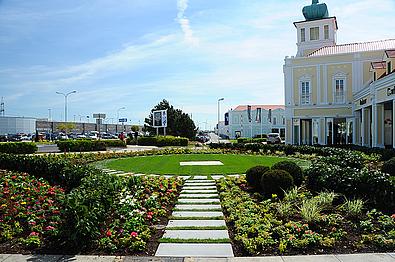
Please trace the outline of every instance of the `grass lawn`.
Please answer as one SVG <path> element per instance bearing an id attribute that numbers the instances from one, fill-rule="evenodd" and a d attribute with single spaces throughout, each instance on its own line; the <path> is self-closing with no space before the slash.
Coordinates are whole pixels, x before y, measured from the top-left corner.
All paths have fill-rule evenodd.
<path id="1" fill-rule="evenodd" d="M 258 165 L 271 166 L 276 163 L 288 159 L 279 157 L 265 156 L 243 155 L 236 155 L 226 154 L 222 155 L 218 154 L 198 154 L 194 155 L 171 155 L 157 156 L 135 157 L 111 160 L 103 163 L 103 166 L 110 169 L 119 170 L 128 172 L 148 174 L 153 174 L 196 175 L 227 174 L 238 174 L 245 173 L 247 169 Z M 225 165 L 221 166 L 180 166 L 180 162 L 184 161 L 220 161 Z M 308 161 L 294 160 L 295 161 L 302 166 L 306 166 Z"/>

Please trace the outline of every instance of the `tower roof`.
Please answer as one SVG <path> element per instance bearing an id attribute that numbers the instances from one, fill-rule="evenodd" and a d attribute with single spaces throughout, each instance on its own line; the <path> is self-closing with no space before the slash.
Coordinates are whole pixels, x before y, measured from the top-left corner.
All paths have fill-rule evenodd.
<path id="1" fill-rule="evenodd" d="M 304 16 L 307 21 L 317 20 L 330 17 L 329 16 L 329 14 L 327 6 L 325 3 L 319 4 L 319 1 L 317 0 L 312 0 L 312 4 L 308 6 L 305 6 L 302 11 Z"/>

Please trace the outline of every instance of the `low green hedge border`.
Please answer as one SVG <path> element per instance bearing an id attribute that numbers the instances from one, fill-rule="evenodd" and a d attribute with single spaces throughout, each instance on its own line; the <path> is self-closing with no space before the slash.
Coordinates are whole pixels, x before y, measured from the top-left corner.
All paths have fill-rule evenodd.
<path id="1" fill-rule="evenodd" d="M 35 143 L 31 142 L 7 142 L 5 143 L 0 143 L 0 153 L 17 154 L 31 154 L 35 153 L 38 149 Z"/>
<path id="2" fill-rule="evenodd" d="M 59 141 L 58 140 L 57 145 L 60 151 L 65 152 L 79 152 L 100 151 L 104 151 L 109 147 L 119 147 L 123 148 L 126 147 L 126 143 L 124 141 L 120 140 L 66 140 L 64 141 Z"/>
<path id="3" fill-rule="evenodd" d="M 165 136 L 158 136 L 156 137 L 139 137 L 137 140 L 137 144 L 143 146 L 156 146 L 160 147 L 167 146 L 187 146 L 189 141 L 188 139 L 183 137 Z"/>

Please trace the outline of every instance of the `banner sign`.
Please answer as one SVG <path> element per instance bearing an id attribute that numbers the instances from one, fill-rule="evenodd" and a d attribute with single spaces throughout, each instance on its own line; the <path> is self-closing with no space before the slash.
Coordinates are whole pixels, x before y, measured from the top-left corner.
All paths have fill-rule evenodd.
<path id="1" fill-rule="evenodd" d="M 251 106 L 249 105 L 247 106 L 248 116 L 248 120 L 251 124 L 252 121 Z"/>
<path id="2" fill-rule="evenodd" d="M 229 113 L 225 113 L 225 126 L 228 126 L 229 124 Z"/>
<path id="3" fill-rule="evenodd" d="M 106 114 L 93 114 L 93 118 L 100 119 L 105 119 L 106 118 Z"/>
<path id="4" fill-rule="evenodd" d="M 262 108 L 257 108 L 256 118 L 255 122 L 256 120 L 256 123 L 261 123 L 261 120 Z"/>
<path id="5" fill-rule="evenodd" d="M 118 122 L 122 123 L 126 123 L 127 122 L 127 118 L 122 118 L 118 120 L 120 121 Z"/>
<path id="6" fill-rule="evenodd" d="M 153 127 L 159 128 L 162 127 L 167 127 L 167 110 L 158 110 L 153 112 Z"/>

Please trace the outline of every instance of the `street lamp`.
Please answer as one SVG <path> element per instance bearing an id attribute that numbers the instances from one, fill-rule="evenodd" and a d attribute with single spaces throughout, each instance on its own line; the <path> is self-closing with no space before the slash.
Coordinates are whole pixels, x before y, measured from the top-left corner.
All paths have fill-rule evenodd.
<path id="1" fill-rule="evenodd" d="M 59 94 L 64 96 L 65 100 L 65 122 L 67 122 L 67 100 L 68 96 L 72 94 L 73 94 L 78 92 L 74 90 L 74 91 L 67 93 L 56 92 L 56 94 Z"/>
<path id="2" fill-rule="evenodd" d="M 225 98 L 222 98 L 218 99 L 218 118 L 217 131 L 217 135 L 219 135 L 219 130 L 220 116 L 220 102 L 225 100 L 223 99 Z"/>

